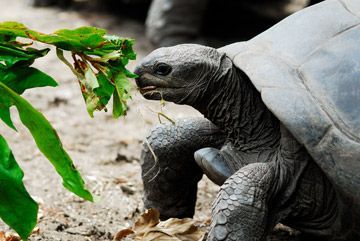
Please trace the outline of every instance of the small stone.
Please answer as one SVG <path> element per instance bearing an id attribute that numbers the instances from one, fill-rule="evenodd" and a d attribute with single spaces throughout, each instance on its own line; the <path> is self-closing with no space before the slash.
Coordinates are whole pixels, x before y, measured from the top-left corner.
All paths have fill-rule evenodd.
<path id="1" fill-rule="evenodd" d="M 121 190 L 125 193 L 129 195 L 131 195 L 135 194 L 135 189 L 132 187 L 128 185 L 122 185 L 121 188 Z"/>

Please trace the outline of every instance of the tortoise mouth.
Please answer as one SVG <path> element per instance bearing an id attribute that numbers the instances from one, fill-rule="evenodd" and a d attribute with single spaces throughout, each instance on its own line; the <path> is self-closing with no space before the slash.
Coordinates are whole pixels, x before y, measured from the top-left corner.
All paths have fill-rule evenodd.
<path id="1" fill-rule="evenodd" d="M 164 93 L 166 93 L 172 88 L 167 81 L 160 78 L 156 76 L 154 76 L 148 73 L 145 73 L 136 78 L 136 82 L 139 91 L 146 99 L 159 100 L 163 98 Z"/>
<path id="2" fill-rule="evenodd" d="M 154 86 L 147 86 L 145 87 L 139 88 L 139 90 L 142 96 L 147 99 L 152 100 L 159 100 L 163 99 L 163 97 L 165 90 L 162 88 L 161 88 Z"/>
<path id="3" fill-rule="evenodd" d="M 163 87 L 165 88 L 169 86 L 169 83 L 165 80 L 156 76 L 152 75 L 148 73 L 143 73 L 145 74 L 141 74 L 138 78 L 134 79 L 136 80 L 136 83 L 140 90 L 141 89 L 148 90 L 153 89 L 159 87 Z"/>
<path id="4" fill-rule="evenodd" d="M 157 86 L 151 85 L 143 87 L 140 88 L 139 86 L 139 90 L 142 95 L 146 95 L 145 94 L 156 90 L 157 88 Z"/>
<path id="5" fill-rule="evenodd" d="M 135 79 L 139 91 L 144 98 L 150 100 L 159 100 L 163 99 L 167 101 L 175 102 L 183 95 L 184 91 L 184 87 L 178 84 L 176 80 L 172 78 L 166 77 L 162 78 L 147 72 L 139 73 L 139 77 Z"/>

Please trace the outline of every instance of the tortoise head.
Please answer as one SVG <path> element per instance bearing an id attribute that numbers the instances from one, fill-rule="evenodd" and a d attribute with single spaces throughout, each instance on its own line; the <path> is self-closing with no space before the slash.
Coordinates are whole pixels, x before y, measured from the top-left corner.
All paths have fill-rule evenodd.
<path id="1" fill-rule="evenodd" d="M 135 73 L 139 76 L 136 81 L 142 95 L 147 99 L 158 100 L 162 99 L 176 103 L 192 105 L 197 101 L 201 101 L 205 91 L 210 83 L 216 78 L 224 54 L 219 53 L 216 49 L 200 45 L 192 44 L 182 44 L 176 46 L 156 49 L 142 60 L 135 69 Z"/>

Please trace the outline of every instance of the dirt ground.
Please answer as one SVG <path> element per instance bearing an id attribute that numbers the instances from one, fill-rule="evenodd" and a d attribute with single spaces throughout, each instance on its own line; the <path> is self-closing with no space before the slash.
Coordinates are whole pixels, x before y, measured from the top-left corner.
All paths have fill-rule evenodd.
<path id="1" fill-rule="evenodd" d="M 33 105 L 45 114 L 57 131 L 66 149 L 70 154 L 86 181 L 88 188 L 99 197 L 96 203 L 84 202 L 63 188 L 60 179 L 52 167 L 37 149 L 28 131 L 20 125 L 19 119 L 15 118 L 14 122 L 18 128 L 18 134 L 0 123 L 0 133 L 5 136 L 14 152 L 16 158 L 25 173 L 24 182 L 29 192 L 40 204 L 39 223 L 40 233 L 32 236 L 30 240 L 68 241 L 111 240 L 113 235 L 119 230 L 132 224 L 133 218 L 143 211 L 143 205 L 141 200 L 142 192 L 139 159 L 142 140 L 151 127 L 158 122 L 156 111 L 160 110 L 160 103 L 145 101 L 134 89 L 133 100 L 129 102 L 130 110 L 125 118 L 115 120 L 111 118 L 111 113 L 96 113 L 95 119 L 91 119 L 88 115 L 77 83 L 67 67 L 58 61 L 52 50 L 47 57 L 37 62 L 35 66 L 51 75 L 59 82 L 60 86 L 56 88 L 45 88 L 28 91 L 25 96 Z M 34 29 L 44 32 L 51 32 L 60 28 L 73 28 L 85 25 L 93 25 L 105 28 L 111 33 L 133 38 L 137 41 L 135 48 L 139 59 L 151 51 L 151 47 L 144 37 L 143 26 L 140 22 L 102 13 L 73 11 L 50 8 L 32 8 L 28 6 L 22 0 L 0 0 L 0 21 L 19 21 Z M 196 217 L 200 221 L 208 219 L 210 212 L 210 205 L 218 188 L 210 182 L 205 180 L 200 183 L 199 199 Z M 168 104 L 163 111 L 173 119 L 200 115 L 189 107 L 179 106 Z M 135 62 L 131 62 L 130 69 L 134 68 Z M 7 230 L 6 226 L 2 224 L 0 229 Z M 13 116 L 18 116 L 14 111 Z"/>
<path id="2" fill-rule="evenodd" d="M 100 241 L 112 240 L 114 234 L 119 230 L 130 225 L 143 209 L 141 198 L 142 194 L 139 159 L 142 140 L 151 127 L 158 122 L 156 111 L 160 110 L 160 103 L 145 101 L 134 89 L 128 116 L 119 120 L 113 120 L 110 113 L 97 113 L 92 120 L 88 115 L 77 83 L 67 67 L 58 61 L 53 50 L 49 55 L 36 63 L 36 67 L 52 75 L 61 85 L 56 88 L 45 88 L 28 91 L 25 96 L 33 105 L 45 114 L 57 131 L 65 147 L 85 179 L 89 189 L 99 197 L 95 203 L 85 202 L 64 189 L 58 176 L 53 168 L 37 149 L 28 131 L 20 125 L 17 115 L 14 111 L 14 122 L 19 131 L 15 133 L 0 122 L 0 133 L 5 136 L 14 152 L 16 158 L 25 173 L 24 181 L 28 190 L 40 205 L 39 220 L 38 224 L 40 232 L 31 236 L 30 240 L 55 241 Z M 85 25 L 93 25 L 105 28 L 111 33 L 136 39 L 135 49 L 140 59 L 153 49 L 143 35 L 144 29 L 142 22 L 98 12 L 82 12 L 52 8 L 34 8 L 27 6 L 23 0 L 0 0 L 0 21 L 19 21 L 39 31 L 50 32 L 60 28 L 73 28 Z M 210 218 L 211 203 L 214 198 L 218 188 L 205 177 L 200 183 L 195 219 L 204 222 Z M 195 116 L 199 116 L 198 112 L 189 107 L 167 104 L 163 111 L 173 119 Z M 7 226 L 1 222 L 0 230 L 8 230 Z M 136 62 L 131 62 L 130 69 L 134 68 Z"/>

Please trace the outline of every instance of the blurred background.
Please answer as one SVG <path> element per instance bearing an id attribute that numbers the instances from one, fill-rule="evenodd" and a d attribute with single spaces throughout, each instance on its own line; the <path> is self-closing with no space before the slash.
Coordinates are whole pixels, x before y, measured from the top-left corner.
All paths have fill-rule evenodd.
<path id="1" fill-rule="evenodd" d="M 156 47 L 173 45 L 186 42 L 195 42 L 217 47 L 230 42 L 245 40 L 250 38 L 263 31 L 285 17 L 307 6 L 322 1 L 320 0 L 227 0 L 222 1 L 210 0 L 97 0 L 26 0 L 30 6 L 40 7 L 53 6 L 65 9 L 76 9 L 80 11 L 86 9 L 95 9 L 109 12 L 137 20 L 145 25 L 145 34 L 149 41 Z"/>
<path id="2" fill-rule="evenodd" d="M 168 103 L 164 107 L 158 101 L 145 101 L 135 88 L 132 93 L 133 99 L 129 101 L 130 108 L 126 117 L 119 120 L 113 120 L 110 113 L 97 113 L 92 120 L 88 115 L 76 80 L 68 68 L 58 60 L 53 49 L 48 55 L 35 63 L 36 67 L 54 77 L 60 83 L 58 88 L 40 88 L 26 92 L 24 96 L 49 119 L 57 131 L 66 149 L 83 175 L 90 190 L 99 197 L 95 204 L 85 202 L 74 196 L 63 188 L 60 179 L 53 168 L 37 149 L 28 131 L 21 126 L 16 112 L 12 112 L 18 132 L 12 131 L 0 122 L 0 132 L 8 140 L 16 158 L 25 173 L 24 181 L 28 190 L 40 205 L 39 224 L 40 231 L 32 235 L 30 240 L 55 241 L 67 241 L 112 240 L 114 234 L 119 230 L 130 225 L 139 214 L 143 212 L 141 174 L 139 160 L 142 141 L 153 125 L 159 122 L 157 113 L 161 111 L 173 119 L 201 116 L 198 112 L 187 106 L 178 106 Z M 0 0 L 0 21 L 18 21 L 38 31 L 49 33 L 62 28 L 74 28 L 86 25 L 91 25 L 107 29 L 109 33 L 136 39 L 135 49 L 139 60 L 156 47 L 192 42 L 204 44 L 216 47 L 251 38 L 290 14 L 316 2 L 311 0 L 227 0 L 221 1 L 207 0 L 55 0 Z M 204 177 L 200 183 L 195 218 L 204 225 L 209 224 L 211 204 L 219 188 Z M 296 237 L 286 234 L 282 240 L 296 240 Z M 7 226 L 0 222 L 0 230 L 7 230 Z M 129 63 L 130 70 L 134 68 L 136 61 Z"/>

